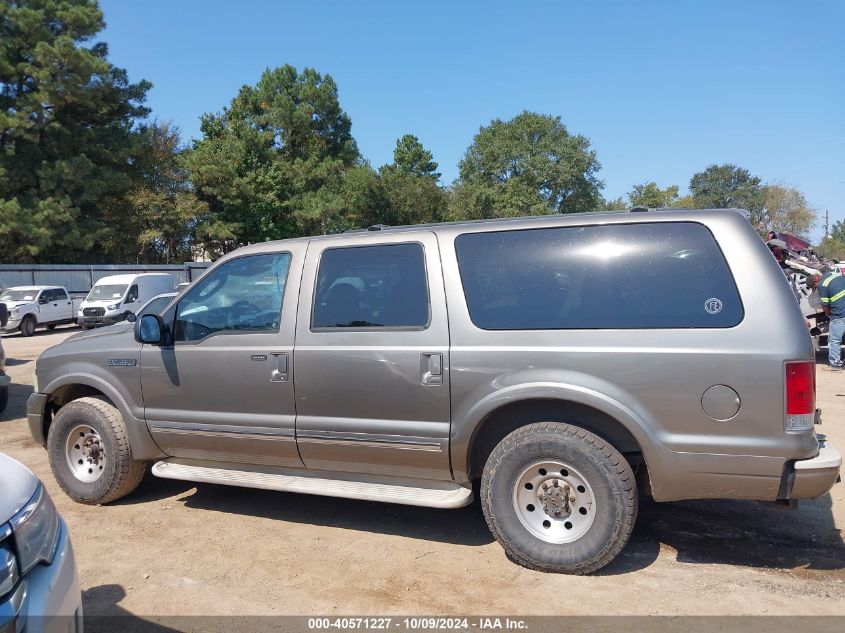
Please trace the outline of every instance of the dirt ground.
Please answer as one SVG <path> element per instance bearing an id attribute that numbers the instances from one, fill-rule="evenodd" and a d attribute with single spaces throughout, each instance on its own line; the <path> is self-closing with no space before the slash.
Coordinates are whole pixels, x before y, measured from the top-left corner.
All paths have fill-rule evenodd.
<path id="1" fill-rule="evenodd" d="M 394 614 L 534 615 L 549 614 L 845 614 L 845 483 L 836 485 L 831 494 L 792 511 L 741 501 L 706 501 L 659 504 L 643 500 L 632 540 L 617 560 L 594 577 L 548 575 L 525 570 L 508 561 L 487 530 L 478 502 L 459 510 L 437 510 L 164 480 L 148 476 L 134 495 L 106 507 L 77 506 L 60 491 L 51 474 L 45 451 L 30 438 L 25 419 L 25 400 L 31 392 L 36 355 L 76 330 L 67 327 L 25 339 L 15 334 L 3 338 L 13 383 L 10 404 L 0 424 L 3 451 L 27 465 L 44 481 L 69 526 L 78 561 L 86 615 L 339 614 L 389 615 Z M 845 448 L 845 375 L 818 371 L 818 399 L 824 413 L 822 429 L 841 449 Z"/>

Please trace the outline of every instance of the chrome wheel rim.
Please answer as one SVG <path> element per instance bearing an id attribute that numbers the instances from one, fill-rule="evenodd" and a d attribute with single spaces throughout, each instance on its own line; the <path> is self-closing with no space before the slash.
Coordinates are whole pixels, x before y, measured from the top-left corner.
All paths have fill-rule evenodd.
<path id="1" fill-rule="evenodd" d="M 71 430 L 67 437 L 66 446 L 66 460 L 72 474 L 80 481 L 87 483 L 95 482 L 102 476 L 106 462 L 104 443 L 98 432 L 88 425 L 78 425 Z"/>
<path id="2" fill-rule="evenodd" d="M 530 464 L 516 478 L 513 493 L 513 508 L 522 525 L 533 535 L 543 541 L 556 544 L 570 543 L 580 538 L 589 531 L 595 518 L 596 506 L 594 493 L 587 479 L 574 468 L 558 460 L 544 460 Z"/>

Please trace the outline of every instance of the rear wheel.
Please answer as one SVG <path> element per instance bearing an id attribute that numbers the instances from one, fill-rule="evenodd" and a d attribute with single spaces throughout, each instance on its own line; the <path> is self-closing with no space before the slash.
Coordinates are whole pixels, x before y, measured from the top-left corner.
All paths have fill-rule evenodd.
<path id="1" fill-rule="evenodd" d="M 22 336 L 26 337 L 30 337 L 35 333 L 36 327 L 36 323 L 35 319 L 31 316 L 26 316 L 22 321 L 20 325 L 20 329 Z"/>
<path id="2" fill-rule="evenodd" d="M 636 519 L 638 501 L 633 472 L 625 459 L 617 450 L 600 438 L 579 427 L 561 423 L 545 422 L 521 427 L 504 438 L 492 452 L 485 465 L 481 485 L 481 503 L 489 528 L 511 559 L 523 566 L 540 571 L 575 574 L 591 573 L 610 563 L 627 543 Z"/>
<path id="3" fill-rule="evenodd" d="M 74 401 L 61 408 L 52 422 L 48 434 L 48 452 L 52 471 L 62 489 L 77 502 L 94 505 L 107 503 L 129 494 L 141 483 L 147 464 L 133 459 L 125 425 L 118 410 L 108 402 L 100 398 L 86 397 Z"/>

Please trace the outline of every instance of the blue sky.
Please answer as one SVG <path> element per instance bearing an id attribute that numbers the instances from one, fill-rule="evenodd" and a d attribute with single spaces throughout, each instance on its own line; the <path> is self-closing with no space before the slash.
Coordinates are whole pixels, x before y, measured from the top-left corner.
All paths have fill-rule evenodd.
<path id="1" fill-rule="evenodd" d="M 800 188 L 815 208 L 830 210 L 831 222 L 845 217 L 845 1 L 651 1 L 397 2 L 291 2 L 243 0 L 148 0 L 144 2 L 101 0 L 108 28 L 100 37 L 109 44 L 111 62 L 128 69 L 131 80 L 148 79 L 154 83 L 147 102 L 156 117 L 177 123 L 186 139 L 199 135 L 199 115 L 222 110 L 243 84 L 254 84 L 264 69 L 289 63 L 331 74 L 338 84 L 341 103 L 352 119 L 353 133 L 364 156 L 376 167 L 391 161 L 396 138 L 410 131 L 432 151 L 447 184 L 457 176 L 459 161 L 479 128 L 495 118 L 507 119 L 526 109 L 560 116 L 571 132 L 589 136 L 602 164 L 605 197 L 624 195 L 635 184 L 654 179 L 660 186 L 678 184 L 684 192 L 692 174 L 711 163 L 731 162 L 744 166 L 767 182 L 784 182 Z"/>

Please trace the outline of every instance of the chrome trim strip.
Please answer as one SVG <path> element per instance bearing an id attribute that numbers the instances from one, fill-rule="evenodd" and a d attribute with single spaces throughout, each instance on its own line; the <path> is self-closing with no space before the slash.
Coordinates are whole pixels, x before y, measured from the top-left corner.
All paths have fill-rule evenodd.
<path id="1" fill-rule="evenodd" d="M 150 425 L 150 430 L 154 433 L 235 439 L 245 439 L 279 441 L 295 441 L 319 444 L 354 446 L 372 448 L 391 448 L 399 450 L 413 450 L 443 453 L 444 448 L 441 442 L 435 439 L 417 439 L 398 436 L 381 437 L 364 433 L 339 433 L 331 431 L 309 431 L 296 433 L 291 429 L 277 429 L 260 431 L 253 427 L 246 427 L 244 431 L 199 428 L 199 425 L 173 427 L 160 425 Z"/>
<path id="2" fill-rule="evenodd" d="M 436 440 L 418 440 L 402 438 L 381 438 L 367 434 L 337 433 L 326 431 L 310 431 L 302 433 L 297 433 L 297 441 L 318 444 L 326 444 L 367 447 L 372 448 L 392 448 L 400 450 L 413 450 L 435 452 L 444 452 L 441 443 Z"/>
<path id="3" fill-rule="evenodd" d="M 216 437 L 232 439 L 248 439 L 278 441 L 295 441 L 294 432 L 280 429 L 278 432 L 270 433 L 241 432 L 229 431 L 217 431 L 156 426 L 150 426 L 151 432 L 157 433 L 181 435 L 189 435 L 207 437 Z"/>

